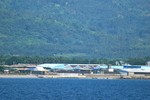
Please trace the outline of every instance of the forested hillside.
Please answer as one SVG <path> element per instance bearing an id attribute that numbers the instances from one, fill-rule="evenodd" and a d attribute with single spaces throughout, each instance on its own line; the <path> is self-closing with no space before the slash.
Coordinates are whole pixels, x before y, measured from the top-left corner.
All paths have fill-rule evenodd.
<path id="1" fill-rule="evenodd" d="M 19 55 L 58 56 L 74 57 L 107 58 L 116 58 L 137 57 L 141 57 L 150 56 L 150 0 L 0 0 L 0 54 L 9 55 Z"/>

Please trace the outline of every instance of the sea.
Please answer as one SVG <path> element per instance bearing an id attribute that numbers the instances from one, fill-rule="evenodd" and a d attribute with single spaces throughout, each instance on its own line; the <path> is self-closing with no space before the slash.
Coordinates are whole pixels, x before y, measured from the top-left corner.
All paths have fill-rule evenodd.
<path id="1" fill-rule="evenodd" d="M 121 79 L 80 79 L 70 78 L 66 79 L 60 78 L 53 79 L 49 78 L 35 78 L 31 79 L 27 78 L 28 79 L 22 78 L 24 79 L 18 78 L 0 78 L 0 100 L 150 100 L 150 80 L 141 80 Z"/>

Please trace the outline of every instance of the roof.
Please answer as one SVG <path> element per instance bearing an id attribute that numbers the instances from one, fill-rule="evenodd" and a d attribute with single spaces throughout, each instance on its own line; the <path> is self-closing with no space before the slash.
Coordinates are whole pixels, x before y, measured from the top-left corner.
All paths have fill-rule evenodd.
<path id="1" fill-rule="evenodd" d="M 54 69 L 64 69 L 65 67 L 65 65 L 63 64 L 41 64 L 36 67 L 44 67 Z"/>
<path id="2" fill-rule="evenodd" d="M 141 68 L 137 69 L 127 68 L 129 69 L 120 69 L 121 71 L 128 72 L 141 72 L 146 73 L 150 73 L 150 70 L 146 69 L 139 69 Z"/>
<path id="3" fill-rule="evenodd" d="M 28 68 L 25 70 L 36 71 L 48 71 L 42 67 L 36 67 L 34 68 Z"/>

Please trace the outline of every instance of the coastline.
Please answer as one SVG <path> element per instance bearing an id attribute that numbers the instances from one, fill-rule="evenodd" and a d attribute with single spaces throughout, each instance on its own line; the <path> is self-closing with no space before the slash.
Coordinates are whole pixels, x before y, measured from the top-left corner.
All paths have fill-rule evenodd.
<path id="1" fill-rule="evenodd" d="M 89 75 L 91 74 L 85 75 L 72 76 L 70 75 L 71 76 L 67 75 L 31 75 L 33 74 L 29 75 L 16 75 L 4 74 L 0 74 L 0 78 L 72 78 L 87 79 L 148 79 L 149 81 L 150 77 L 150 76 L 139 76 L 141 75 L 135 76 L 136 75 L 132 76 L 127 76 L 113 75 Z"/>
<path id="2" fill-rule="evenodd" d="M 35 75 L 6 75 L 2 74 L 1 73 L 0 78 L 39 78 Z"/>

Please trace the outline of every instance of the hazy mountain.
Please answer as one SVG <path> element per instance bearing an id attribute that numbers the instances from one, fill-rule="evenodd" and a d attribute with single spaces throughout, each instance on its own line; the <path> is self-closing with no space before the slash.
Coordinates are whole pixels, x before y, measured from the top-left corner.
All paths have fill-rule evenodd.
<path id="1" fill-rule="evenodd" d="M 106 58 L 134 57 L 139 57 L 150 56 L 150 0 L 0 0 L 0 54 L 23 55 L 38 55 L 47 56 L 51 55 L 60 56 L 70 56 L 68 57 L 76 56 Z"/>

